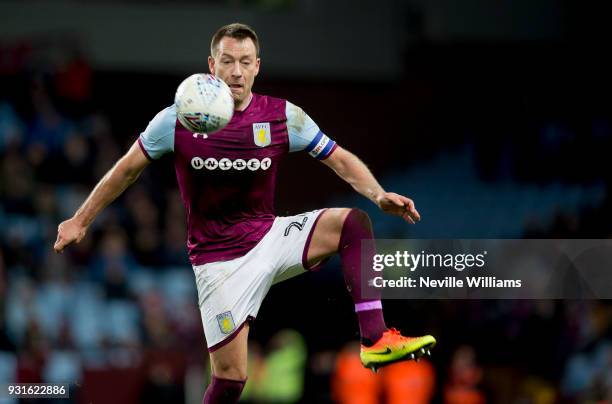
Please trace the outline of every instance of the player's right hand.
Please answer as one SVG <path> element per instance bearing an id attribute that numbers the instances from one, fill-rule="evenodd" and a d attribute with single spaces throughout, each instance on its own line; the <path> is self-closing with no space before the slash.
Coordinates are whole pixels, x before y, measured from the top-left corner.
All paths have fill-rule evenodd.
<path id="1" fill-rule="evenodd" d="M 54 249 L 56 253 L 61 253 L 65 247 L 74 242 L 79 243 L 84 237 L 87 231 L 87 227 L 80 225 L 75 218 L 71 218 L 61 223 L 58 227 L 58 232 L 57 239 L 54 245 Z"/>
<path id="2" fill-rule="evenodd" d="M 385 192 L 378 197 L 376 201 L 381 210 L 389 214 L 400 216 L 407 222 L 414 225 L 416 222 L 420 221 L 421 217 L 419 213 L 416 209 L 413 200 L 402 195 L 391 192 Z"/>

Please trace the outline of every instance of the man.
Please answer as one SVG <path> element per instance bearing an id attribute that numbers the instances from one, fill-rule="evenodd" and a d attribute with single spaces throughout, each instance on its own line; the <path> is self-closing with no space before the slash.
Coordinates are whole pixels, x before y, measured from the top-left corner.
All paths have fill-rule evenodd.
<path id="1" fill-rule="evenodd" d="M 229 84 L 235 103 L 234 117 L 223 130 L 209 135 L 189 132 L 178 123 L 174 105 L 162 110 L 150 123 L 131 148 L 102 179 L 73 217 L 59 225 L 55 250 L 59 252 L 72 242 L 79 242 L 98 213 L 126 189 L 150 162 L 169 152 L 173 152 L 178 183 L 186 211 L 188 227 L 188 252 L 195 273 L 202 319 L 212 365 L 213 379 L 204 396 L 204 403 L 237 402 L 246 381 L 247 357 L 247 337 L 250 323 L 256 316 L 262 301 L 272 284 L 320 266 L 331 254 L 340 253 L 346 283 L 354 301 L 361 332 L 361 358 L 363 365 L 374 369 L 399 360 L 418 357 L 435 344 L 434 337 L 405 338 L 385 325 L 380 299 L 364 299 L 361 291 L 360 240 L 373 238 L 370 220 L 364 212 L 356 209 L 336 208 L 314 211 L 291 217 L 275 217 L 273 199 L 278 160 L 288 152 L 304 150 L 331 168 L 344 180 L 387 213 L 399 216 L 412 225 L 421 218 L 411 199 L 384 190 L 362 162 L 325 135 L 303 110 L 287 101 L 252 93 L 252 86 L 260 68 L 259 43 L 256 33 L 246 25 L 235 23 L 220 28 L 213 37 L 208 61 L 210 72 Z"/>

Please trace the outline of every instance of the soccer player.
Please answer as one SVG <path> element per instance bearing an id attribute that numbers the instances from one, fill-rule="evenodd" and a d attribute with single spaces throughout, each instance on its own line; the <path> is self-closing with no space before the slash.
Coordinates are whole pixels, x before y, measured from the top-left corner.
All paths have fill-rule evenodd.
<path id="1" fill-rule="evenodd" d="M 220 28 L 213 36 L 208 64 L 211 73 L 224 80 L 230 87 L 235 103 L 234 117 L 225 128 L 213 134 L 191 133 L 178 122 L 174 106 L 167 107 L 156 115 L 129 150 L 100 181 L 73 217 L 60 224 L 54 249 L 59 252 L 73 242 L 80 242 L 97 214 L 135 181 L 146 166 L 166 153 L 173 153 L 178 184 L 186 211 L 188 228 L 187 249 L 196 279 L 201 315 L 211 361 L 213 376 L 204 398 L 204 403 L 237 402 L 246 381 L 247 359 L 247 337 L 250 323 L 256 316 L 264 297 L 272 284 L 318 267 L 331 255 L 340 253 L 345 281 L 354 302 L 361 335 L 361 359 L 364 366 L 374 369 L 399 360 L 419 357 L 436 343 L 432 336 L 409 338 L 385 326 L 380 298 L 363 298 L 360 260 L 361 240 L 373 238 L 369 217 L 361 210 L 346 208 L 323 209 L 288 217 L 275 217 L 273 199 L 279 160 L 289 152 L 304 151 L 331 168 L 357 191 L 387 213 L 399 216 L 412 225 L 421 218 L 412 200 L 404 196 L 384 190 L 362 162 L 323 133 L 312 119 L 300 108 L 285 100 L 253 93 L 252 87 L 260 67 L 258 36 L 245 24 L 234 23 Z"/>

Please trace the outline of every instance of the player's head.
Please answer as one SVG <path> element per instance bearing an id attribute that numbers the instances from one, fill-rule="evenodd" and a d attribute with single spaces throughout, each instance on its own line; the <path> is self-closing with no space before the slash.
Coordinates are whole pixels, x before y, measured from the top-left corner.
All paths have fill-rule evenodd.
<path id="1" fill-rule="evenodd" d="M 254 80 L 258 73 L 260 64 L 259 53 L 259 43 L 257 35 L 254 30 L 245 24 L 233 23 L 222 27 L 213 35 L 211 43 L 211 54 L 208 59 L 209 68 L 212 73 L 226 82 L 230 88 L 237 108 L 240 109 L 249 98 Z"/>

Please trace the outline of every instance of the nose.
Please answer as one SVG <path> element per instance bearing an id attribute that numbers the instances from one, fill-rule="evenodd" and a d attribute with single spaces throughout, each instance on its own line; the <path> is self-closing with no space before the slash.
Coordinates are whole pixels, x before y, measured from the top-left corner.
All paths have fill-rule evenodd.
<path id="1" fill-rule="evenodd" d="M 231 72 L 233 77 L 240 78 L 242 75 L 241 66 L 239 61 L 236 61 L 234 64 Z"/>

